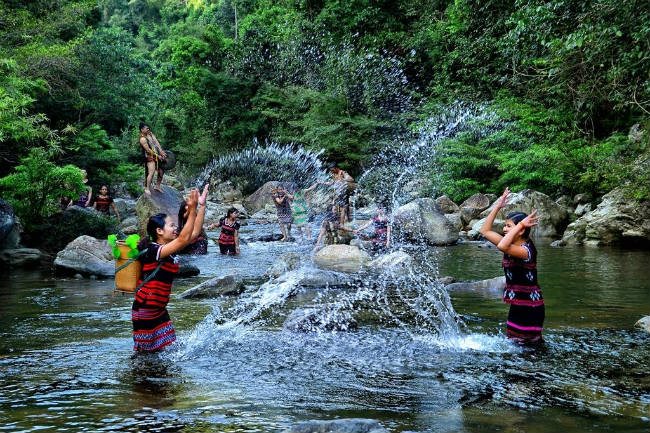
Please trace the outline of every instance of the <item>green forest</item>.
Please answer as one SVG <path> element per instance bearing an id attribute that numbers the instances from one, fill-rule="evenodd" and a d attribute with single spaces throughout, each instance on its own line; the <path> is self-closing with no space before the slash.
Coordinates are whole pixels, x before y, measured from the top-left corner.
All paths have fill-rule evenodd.
<path id="1" fill-rule="evenodd" d="M 0 8 L 0 196 L 12 204 L 27 226 L 49 217 L 57 208 L 59 197 L 82 189 L 82 169 L 86 169 L 93 184 L 126 182 L 137 192 L 142 174 L 137 124 L 145 120 L 166 147 L 176 152 L 185 174 L 197 173 L 211 158 L 250 147 L 254 141 L 292 144 L 317 151 L 357 176 L 374 155 L 398 144 L 396 137 L 415 136 L 428 119 L 455 103 L 478 104 L 495 114 L 480 133 L 461 133 L 439 144 L 429 190 L 460 201 L 476 192 L 498 192 L 505 186 L 535 189 L 555 197 L 586 192 L 597 196 L 623 186 L 632 200 L 650 200 L 650 11 L 646 1 L 424 0 L 282 0 L 38 0 L 27 2 L 4 0 Z"/>

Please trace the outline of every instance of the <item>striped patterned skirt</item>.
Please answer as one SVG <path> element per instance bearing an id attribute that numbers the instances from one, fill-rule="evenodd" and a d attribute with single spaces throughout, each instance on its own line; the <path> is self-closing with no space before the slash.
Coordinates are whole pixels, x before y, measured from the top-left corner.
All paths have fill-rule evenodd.
<path id="1" fill-rule="evenodd" d="M 538 306 L 530 306 L 510 304 L 510 307 L 507 320 L 507 334 L 508 338 L 512 339 L 525 344 L 536 344 L 542 342 L 542 338 L 543 324 L 545 316 L 545 307 L 543 304 Z"/>
<path id="2" fill-rule="evenodd" d="M 132 309 L 133 336 L 134 344 L 134 350 L 142 352 L 156 352 L 175 341 L 175 331 L 166 308 L 145 308 L 141 307 L 137 309 Z"/>

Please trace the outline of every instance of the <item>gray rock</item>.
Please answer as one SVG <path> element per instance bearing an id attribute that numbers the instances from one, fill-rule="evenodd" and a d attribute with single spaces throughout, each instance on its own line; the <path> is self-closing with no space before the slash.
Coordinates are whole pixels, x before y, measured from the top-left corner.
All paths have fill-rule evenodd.
<path id="1" fill-rule="evenodd" d="M 505 286 L 505 275 L 485 280 L 462 282 L 456 282 L 446 285 L 445 288 L 448 291 L 481 292 L 491 295 L 500 296 Z"/>
<path id="2" fill-rule="evenodd" d="M 315 265 L 322 269 L 331 270 L 341 272 L 352 273 L 361 271 L 367 264 L 370 260 L 370 256 L 364 251 L 355 246 L 336 244 L 338 245 L 328 245 L 324 247 L 315 254 L 313 260 Z"/>
<path id="3" fill-rule="evenodd" d="M 388 254 L 381 255 L 375 258 L 368 263 L 367 267 L 370 272 L 380 273 L 385 272 L 398 272 L 410 268 L 413 262 L 413 258 L 405 252 L 401 251 L 395 251 Z"/>
<path id="4" fill-rule="evenodd" d="M 136 204 L 136 211 L 138 219 L 138 224 L 141 236 L 146 236 L 146 228 L 148 220 L 151 216 L 160 213 L 164 213 L 176 219 L 178 214 L 179 208 L 181 204 L 184 200 L 182 194 L 177 190 L 163 184 L 162 188 L 163 192 L 159 192 L 152 189 L 151 194 L 145 194 L 141 195 Z"/>
<path id="5" fill-rule="evenodd" d="M 464 201 L 460 206 L 460 214 L 463 221 L 466 224 L 480 215 L 482 211 L 490 206 L 490 197 L 484 194 L 476 193 Z"/>
<path id="6" fill-rule="evenodd" d="M 281 184 L 277 181 L 268 181 L 261 187 L 248 197 L 244 199 L 242 203 L 247 210 L 250 214 L 254 214 L 265 207 L 265 206 L 271 202 L 271 190 Z"/>
<path id="7" fill-rule="evenodd" d="M 302 256 L 298 253 L 294 252 L 291 252 L 284 254 L 266 271 L 266 275 L 272 278 L 277 278 L 283 273 L 297 269 L 300 265 Z"/>
<path id="8" fill-rule="evenodd" d="M 395 229 L 397 235 L 410 241 L 419 242 L 423 242 L 430 245 L 438 245 L 438 246 L 455 244 L 458 240 L 458 231 L 442 212 L 438 207 L 434 200 L 430 198 L 421 198 L 409 203 L 396 209 L 394 213 Z"/>
<path id="9" fill-rule="evenodd" d="M 646 333 L 650 333 L 650 316 L 645 316 L 639 320 L 635 323 L 635 327 L 639 328 L 645 331 Z"/>
<path id="10" fill-rule="evenodd" d="M 8 203 L 1 199 L 0 200 L 0 250 L 7 249 L 14 249 L 18 247 L 20 239 L 20 230 L 14 210 Z"/>
<path id="11" fill-rule="evenodd" d="M 569 245 L 592 245 L 635 244 L 646 246 L 650 245 L 650 201 L 640 202 L 626 197 L 622 189 L 615 189 L 603 197 L 601 202 L 596 209 L 584 215 L 569 225 L 564 233 L 562 240 Z"/>
<path id="12" fill-rule="evenodd" d="M 460 209 L 458 205 L 451 200 L 450 198 L 445 195 L 436 198 L 436 203 L 442 212 L 446 214 L 451 214 L 459 212 Z"/>
<path id="13" fill-rule="evenodd" d="M 202 283 L 187 290 L 180 294 L 180 298 L 186 299 L 195 298 L 215 298 L 223 296 L 228 296 L 237 295 L 243 292 L 245 288 L 243 280 L 238 277 L 230 275 L 230 276 L 212 278 Z"/>
<path id="14" fill-rule="evenodd" d="M 340 287 L 348 285 L 353 281 L 350 274 L 326 270 L 314 269 L 310 269 L 306 271 L 303 269 L 296 269 L 298 270 L 289 271 L 281 275 L 272 282 L 279 284 L 285 282 L 292 281 L 296 286 L 309 288 L 312 287 Z"/>
<path id="15" fill-rule="evenodd" d="M 297 309 L 293 311 L 283 324 L 283 328 L 293 331 L 306 332 L 333 331 L 346 331 L 353 330 L 358 328 L 358 324 L 349 311 L 333 310 L 329 310 L 325 307 L 319 308 Z"/>
<path id="16" fill-rule="evenodd" d="M 520 192 L 511 194 L 506 205 L 500 213 L 501 217 L 499 223 L 503 225 L 503 220 L 508 213 L 515 211 L 519 211 L 530 213 L 536 208 L 539 218 L 539 222 L 532 232 L 532 237 L 560 237 L 568 223 L 569 214 L 566 209 L 560 206 L 544 194 L 533 190 L 524 190 Z M 472 226 L 472 229 L 478 229 L 482 225 L 493 206 L 497 203 L 495 202 L 487 209 L 481 213 L 481 220 Z"/>
<path id="17" fill-rule="evenodd" d="M 39 266 L 41 263 L 47 256 L 37 249 L 27 248 L 17 248 L 15 249 L 10 249 L 0 250 L 0 266 L 10 268 L 26 268 Z"/>
<path id="18" fill-rule="evenodd" d="M 71 242 L 61 251 L 57 255 L 54 262 L 55 267 L 60 270 L 79 273 L 85 275 L 96 275 L 106 277 L 113 277 L 115 273 L 115 263 L 112 256 L 111 250 L 106 240 L 99 240 L 89 236 L 84 235 L 75 239 Z"/>
<path id="19" fill-rule="evenodd" d="M 387 431 L 377 420 L 354 418 L 340 419 L 323 421 L 319 420 L 306 421 L 297 424 L 284 431 L 283 433 L 387 433 Z"/>

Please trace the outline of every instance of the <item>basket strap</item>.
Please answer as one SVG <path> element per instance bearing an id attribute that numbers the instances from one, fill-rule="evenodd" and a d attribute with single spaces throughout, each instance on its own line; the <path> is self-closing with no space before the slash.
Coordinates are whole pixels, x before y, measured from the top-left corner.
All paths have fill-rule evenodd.
<path id="1" fill-rule="evenodd" d="M 146 253 L 147 249 L 146 249 L 141 252 L 134 258 L 129 259 L 129 260 L 122 265 L 116 268 L 115 271 L 116 274 L 123 269 L 127 267 L 135 261 L 139 259 L 140 257 Z"/>
<path id="2" fill-rule="evenodd" d="M 140 285 L 138 285 L 134 291 L 134 294 L 137 294 L 140 289 L 149 281 L 155 276 L 162 266 L 164 262 L 160 261 L 157 267 L 144 279 Z"/>

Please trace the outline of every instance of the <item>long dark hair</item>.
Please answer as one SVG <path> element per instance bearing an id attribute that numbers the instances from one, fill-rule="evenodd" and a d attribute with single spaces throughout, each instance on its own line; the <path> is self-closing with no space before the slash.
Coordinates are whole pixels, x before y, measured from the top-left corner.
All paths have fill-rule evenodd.
<path id="1" fill-rule="evenodd" d="M 238 208 L 232 207 L 227 210 L 225 218 L 227 219 L 228 218 L 234 213 L 239 212 Z"/>
<path id="2" fill-rule="evenodd" d="M 513 221 L 514 224 L 518 224 L 520 222 L 529 215 L 524 212 L 516 211 L 509 213 L 506 217 L 506 219 L 509 220 Z M 524 232 L 523 235 L 524 238 L 528 239 L 530 234 L 531 228 L 527 227 Z"/>
<path id="3" fill-rule="evenodd" d="M 178 215 L 178 227 L 179 233 L 183 228 L 184 226 L 187 221 L 187 217 L 186 219 L 185 214 L 187 211 L 186 206 L 187 206 L 185 202 L 182 202 L 179 208 Z"/>
<path id="4" fill-rule="evenodd" d="M 166 217 L 168 216 L 164 213 L 159 213 L 150 217 L 147 224 L 147 238 L 143 239 L 138 246 L 138 250 L 142 251 L 152 242 L 155 242 L 157 239 L 157 228 L 164 229 Z"/>

